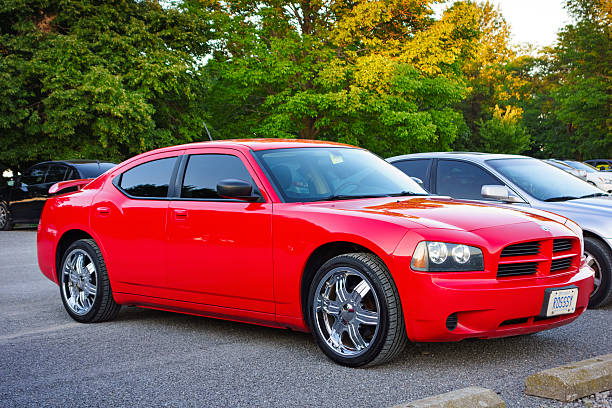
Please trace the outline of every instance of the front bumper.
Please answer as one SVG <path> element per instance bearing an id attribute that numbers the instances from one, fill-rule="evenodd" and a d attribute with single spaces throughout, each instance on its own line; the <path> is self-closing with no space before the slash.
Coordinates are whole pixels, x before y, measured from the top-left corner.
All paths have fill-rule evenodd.
<path id="1" fill-rule="evenodd" d="M 576 319 L 586 309 L 593 286 L 593 271 L 587 266 L 582 265 L 578 272 L 546 276 L 502 280 L 459 278 L 450 274 L 411 272 L 410 284 L 399 289 L 406 322 L 407 334 L 410 340 L 423 342 L 434 341 L 457 341 L 467 338 L 493 338 L 532 333 L 564 325 Z M 539 317 L 547 288 L 562 288 L 571 285 L 578 287 L 578 297 L 575 313 L 546 318 Z M 447 319 L 454 313 L 457 319 L 456 327 L 451 331 L 447 326 Z"/>

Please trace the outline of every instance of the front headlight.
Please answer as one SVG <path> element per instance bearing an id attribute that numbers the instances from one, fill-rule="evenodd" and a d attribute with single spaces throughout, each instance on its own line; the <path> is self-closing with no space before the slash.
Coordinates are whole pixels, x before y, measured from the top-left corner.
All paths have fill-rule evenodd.
<path id="1" fill-rule="evenodd" d="M 417 246 L 414 252 L 411 263 L 411 268 L 418 271 L 441 272 L 474 271 L 480 271 L 484 270 L 484 260 L 482 251 L 476 247 L 459 244 L 446 243 L 442 242 L 422 241 Z"/>

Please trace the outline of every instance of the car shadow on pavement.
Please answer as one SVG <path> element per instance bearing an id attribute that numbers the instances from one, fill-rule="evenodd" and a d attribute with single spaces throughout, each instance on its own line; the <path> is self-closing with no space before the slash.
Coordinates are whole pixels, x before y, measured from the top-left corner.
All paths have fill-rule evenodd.
<path id="1" fill-rule="evenodd" d="M 530 335 L 519 336 L 497 339 L 470 339 L 457 342 L 431 343 L 410 343 L 401 355 L 391 362 L 381 366 L 372 368 L 373 370 L 392 371 L 403 369 L 417 370 L 421 367 L 431 369 L 432 365 L 441 370 L 455 370 L 458 366 L 470 370 L 483 370 L 488 369 L 499 370 L 501 376 L 512 371 L 512 367 L 528 365 L 536 369 L 548 368 L 551 359 L 559 357 L 561 362 L 567 362 L 568 342 L 580 341 L 563 331 L 568 330 L 566 326 Z M 306 351 L 305 359 L 318 355 L 320 360 L 326 360 L 313 341 L 311 334 L 238 322 L 134 307 L 124 307 L 115 322 L 132 326 L 138 326 L 140 330 L 150 330 L 155 333 L 169 332 L 175 335 L 191 336 L 230 343 L 247 341 L 261 345 L 294 350 L 297 347 Z M 611 306 L 588 313 L 606 313 L 612 310 Z M 538 361 L 547 362 L 540 365 Z M 335 365 L 329 360 L 330 365 Z"/>

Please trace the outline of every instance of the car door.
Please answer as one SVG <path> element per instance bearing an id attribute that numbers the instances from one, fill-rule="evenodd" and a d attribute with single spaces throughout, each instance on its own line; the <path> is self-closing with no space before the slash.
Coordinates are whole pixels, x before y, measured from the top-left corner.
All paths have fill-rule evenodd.
<path id="1" fill-rule="evenodd" d="M 449 196 L 455 198 L 484 201 L 492 201 L 481 196 L 481 190 L 483 185 L 505 185 L 503 182 L 479 165 L 459 160 L 449 159 L 438 159 L 434 181 L 436 194 Z"/>
<path id="2" fill-rule="evenodd" d="M 430 179 L 432 159 L 409 159 L 396 161 L 391 163 L 396 167 L 409 176 L 416 178 L 422 181 L 421 187 L 428 191 L 431 191 Z"/>
<path id="3" fill-rule="evenodd" d="M 151 296 L 158 296 L 166 283 L 166 220 L 169 201 L 169 187 L 178 163 L 180 152 L 173 151 L 144 157 L 119 173 L 112 176 L 112 184 L 105 187 L 95 196 L 92 208 L 91 221 L 93 229 L 99 238 L 107 256 L 106 260 L 109 273 L 113 281 L 113 291 Z"/>
<path id="4" fill-rule="evenodd" d="M 217 196 L 216 186 L 219 181 L 225 179 L 237 179 L 248 181 L 261 195 L 262 187 L 245 156 L 233 149 L 199 149 L 186 156 L 175 199 L 170 202 L 168 213 L 168 280 L 169 296 L 174 299 L 236 309 L 269 313 L 274 313 L 271 220 L 273 204 L 262 195 L 261 202 L 249 202 Z"/>
<path id="5" fill-rule="evenodd" d="M 12 220 L 19 222 L 37 222 L 41 213 L 48 194 L 48 188 L 46 188 L 45 177 L 50 165 L 46 163 L 33 166 L 25 172 L 19 181 L 18 185 L 13 187 L 9 199 L 9 203 Z"/>

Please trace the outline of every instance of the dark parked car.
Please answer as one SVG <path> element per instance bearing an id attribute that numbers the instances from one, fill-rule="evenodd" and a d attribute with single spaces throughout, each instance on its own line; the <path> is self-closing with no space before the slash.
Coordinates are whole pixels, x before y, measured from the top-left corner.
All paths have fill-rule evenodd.
<path id="1" fill-rule="evenodd" d="M 585 160 L 584 162 L 589 164 L 597 168 L 601 171 L 612 171 L 612 160 L 610 159 L 592 159 L 590 160 Z"/>
<path id="2" fill-rule="evenodd" d="M 31 167 L 22 175 L 9 182 L 7 186 L 0 188 L 0 230 L 10 230 L 15 223 L 37 223 L 39 219 L 46 200 L 49 195 L 49 189 L 53 184 L 63 181 L 77 179 L 93 179 L 116 165 L 114 163 L 86 160 L 73 160 L 69 161 L 53 161 L 40 163 Z"/>

